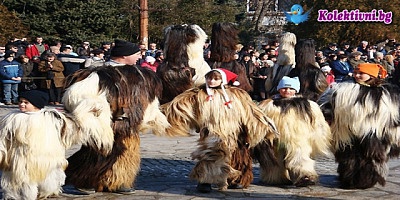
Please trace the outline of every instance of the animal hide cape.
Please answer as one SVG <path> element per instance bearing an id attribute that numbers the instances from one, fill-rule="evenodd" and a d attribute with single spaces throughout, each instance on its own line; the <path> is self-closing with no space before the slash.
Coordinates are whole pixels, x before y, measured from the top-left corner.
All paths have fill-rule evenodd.
<path id="1" fill-rule="evenodd" d="M 317 172 L 315 170 L 315 161 L 312 159 L 319 155 L 324 155 L 326 156 L 330 154 L 330 145 L 331 135 L 330 128 L 323 115 L 318 105 L 314 102 L 301 97 L 292 97 L 294 98 L 270 99 L 262 101 L 259 105 L 263 112 L 274 121 L 280 134 L 279 138 L 275 139 L 274 146 L 275 155 L 277 162 L 266 153 L 265 144 L 260 144 L 254 148 L 255 157 L 260 162 L 260 175 L 261 181 L 267 184 L 294 184 L 297 186 L 304 186 L 315 183 L 318 178 Z M 307 183 L 308 179 L 311 182 Z"/>
<path id="2" fill-rule="evenodd" d="M 203 54 L 203 47 L 207 37 L 206 33 L 197 25 L 176 25 L 174 26 L 166 27 L 164 30 L 164 54 L 165 58 L 163 63 L 157 68 L 157 74 L 163 84 L 163 93 L 161 103 L 163 104 L 172 100 L 176 96 L 186 90 L 205 83 L 204 75 L 211 70 L 211 69 L 204 59 Z"/>
<path id="3" fill-rule="evenodd" d="M 225 105 L 225 101 L 222 93 L 222 89 L 213 89 L 214 93 L 213 100 L 209 101 L 205 85 L 200 87 L 188 90 L 174 98 L 172 101 L 167 104 L 162 105 L 162 109 L 171 125 L 167 130 L 167 134 L 176 133 L 180 135 L 188 135 L 191 129 L 197 129 L 200 133 L 200 137 L 198 141 L 198 148 L 191 154 L 192 158 L 198 160 L 196 165 L 190 174 L 190 178 L 196 180 L 200 183 L 206 183 L 215 184 L 221 189 L 226 189 L 228 185 L 240 183 L 247 187 L 252 180 L 251 167 L 251 160 L 245 159 L 249 157 L 248 152 L 250 147 L 253 147 L 263 140 L 272 141 L 277 135 L 274 123 L 267 117 L 262 112 L 252 101 L 246 91 L 235 87 L 226 86 L 226 92 L 231 99 L 232 109 Z M 233 154 L 236 150 L 235 159 L 233 161 Z M 246 152 L 241 155 L 241 151 Z M 240 162 L 244 163 L 235 163 L 235 161 Z M 227 180 L 231 180 L 228 184 Z"/>
<path id="4" fill-rule="evenodd" d="M 67 178 L 66 182 L 74 185 L 80 188 L 95 188 L 96 191 L 108 191 L 112 192 L 122 188 L 131 188 L 139 171 L 140 165 L 140 142 L 139 133 L 143 133 L 151 130 L 154 134 L 159 135 L 164 133 L 169 124 L 165 117 L 159 109 L 159 103 L 158 98 L 161 94 L 162 86 L 160 81 L 154 72 L 150 70 L 127 65 L 114 67 L 108 66 L 104 67 L 90 68 L 79 71 L 68 78 L 67 83 L 67 89 L 63 97 L 63 101 L 66 109 L 80 117 L 85 117 L 85 114 L 80 115 L 80 109 L 91 109 L 96 103 L 93 98 L 103 98 L 108 102 L 108 106 L 94 110 L 103 119 L 101 126 L 108 126 L 113 132 L 114 144 L 110 154 L 104 154 L 100 152 L 95 144 L 84 144 L 80 150 L 67 159 L 70 164 L 66 170 Z"/>
<path id="5" fill-rule="evenodd" d="M 358 188 L 363 189 L 372 187 L 377 183 L 384 186 L 388 171 L 387 162 L 390 157 L 399 157 L 400 119 L 399 107 L 400 99 L 399 87 L 393 85 L 387 84 L 377 87 L 371 87 L 354 83 L 340 83 L 322 95 L 319 102 L 322 108 L 332 108 L 327 113 L 331 110 L 332 121 L 331 128 L 333 136 L 333 149 L 338 167 L 339 178 L 342 188 Z"/>
<path id="6" fill-rule="evenodd" d="M 96 136 L 94 132 L 89 136 L 87 136 L 88 132 L 83 132 L 75 122 L 79 122 L 79 119 L 72 116 L 68 113 L 61 113 L 53 109 L 42 109 L 41 111 L 24 113 L 19 111 L 12 112 L 3 117 L 0 122 L 0 146 L 0 165 L 2 172 L 2 176 L 1 185 L 4 193 L 3 199 L 22 199 L 33 200 L 37 198 L 46 198 L 53 195 L 58 195 L 61 191 L 61 186 L 64 185 L 66 175 L 64 171 L 68 164 L 65 155 L 66 149 L 76 144 L 87 142 L 87 138 L 105 137 L 104 141 L 100 142 L 99 145 L 105 148 L 112 146 L 112 141 L 107 141 L 105 134 Z"/>

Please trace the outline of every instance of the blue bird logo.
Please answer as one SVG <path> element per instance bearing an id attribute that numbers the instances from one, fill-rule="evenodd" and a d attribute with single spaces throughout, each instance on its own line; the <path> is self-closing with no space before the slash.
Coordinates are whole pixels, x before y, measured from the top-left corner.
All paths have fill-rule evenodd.
<path id="1" fill-rule="evenodd" d="M 290 12 L 284 11 L 287 21 L 294 23 L 295 25 L 299 25 L 297 24 L 304 22 L 308 20 L 309 14 L 311 10 L 311 9 L 307 11 L 307 12 L 303 14 L 304 11 L 301 5 L 297 4 L 296 4 L 292 6 Z"/>

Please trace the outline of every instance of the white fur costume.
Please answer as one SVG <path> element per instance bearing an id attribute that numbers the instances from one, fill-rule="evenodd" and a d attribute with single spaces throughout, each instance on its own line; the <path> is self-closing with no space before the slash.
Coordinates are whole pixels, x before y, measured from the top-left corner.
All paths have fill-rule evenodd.
<path id="1" fill-rule="evenodd" d="M 194 86 L 200 86 L 200 85 L 205 83 L 205 81 L 204 77 L 211 69 L 210 67 L 205 60 L 203 56 L 203 48 L 207 38 L 207 36 L 203 29 L 197 25 L 189 25 L 190 29 L 194 31 L 196 35 L 197 39 L 194 42 L 188 43 L 187 48 L 187 52 L 189 60 L 188 63 L 190 67 L 195 69 L 195 74 L 192 79 L 194 82 Z"/>
<path id="2" fill-rule="evenodd" d="M 68 164 L 65 155 L 65 150 L 75 144 L 86 142 L 90 139 L 98 139 L 97 143 L 102 150 L 106 153 L 110 151 L 112 146 L 112 141 L 107 140 L 108 136 L 106 131 L 93 132 L 94 129 L 87 129 L 85 133 L 74 123 L 80 120 L 68 114 L 61 113 L 53 109 L 42 109 L 40 112 L 24 113 L 17 111 L 10 113 L 3 118 L 0 123 L 1 130 L 0 135 L 0 156 L 2 175 L 1 185 L 4 191 L 3 199 L 27 199 L 46 198 L 53 195 L 58 195 L 61 191 L 61 187 L 64 183 L 66 176 L 64 171 Z"/>
<path id="3" fill-rule="evenodd" d="M 261 180 L 267 184 L 294 184 L 297 186 L 304 186 L 314 184 L 317 180 L 318 176 L 315 170 L 315 162 L 313 158 L 318 155 L 330 155 L 329 149 L 331 136 L 330 132 L 330 128 L 323 115 L 318 105 L 314 102 L 301 97 L 292 97 L 294 98 L 270 99 L 261 102 L 259 106 L 264 112 L 264 113 L 274 121 L 280 134 L 274 143 L 275 159 L 266 154 L 264 146 L 262 143 L 255 148 L 256 157 L 260 163 Z"/>

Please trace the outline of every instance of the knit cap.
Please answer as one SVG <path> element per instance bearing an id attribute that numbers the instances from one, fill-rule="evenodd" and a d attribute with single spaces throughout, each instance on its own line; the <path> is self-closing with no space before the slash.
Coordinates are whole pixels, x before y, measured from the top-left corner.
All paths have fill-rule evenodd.
<path id="1" fill-rule="evenodd" d="M 140 48 L 136 45 L 130 42 L 122 40 L 117 39 L 116 38 L 114 47 L 111 50 L 111 56 L 114 57 L 128 56 L 136 53 L 140 51 Z"/>
<path id="2" fill-rule="evenodd" d="M 291 88 L 296 90 L 296 93 L 298 93 L 300 89 L 300 85 L 299 78 L 297 77 L 291 78 L 287 76 L 284 76 L 279 83 L 277 87 L 277 90 L 279 90 L 283 88 Z"/>
<path id="3" fill-rule="evenodd" d="M 24 91 L 20 93 L 19 98 L 24 98 L 28 100 L 31 104 L 40 109 L 44 108 L 48 103 L 49 99 L 48 94 L 44 92 L 37 90 L 31 90 L 27 91 Z"/>
<path id="4" fill-rule="evenodd" d="M 361 72 L 367 74 L 376 78 L 382 78 L 380 79 L 386 78 L 387 74 L 387 72 L 382 65 L 373 63 L 361 63 L 356 67 L 354 71 L 356 71 Z"/>

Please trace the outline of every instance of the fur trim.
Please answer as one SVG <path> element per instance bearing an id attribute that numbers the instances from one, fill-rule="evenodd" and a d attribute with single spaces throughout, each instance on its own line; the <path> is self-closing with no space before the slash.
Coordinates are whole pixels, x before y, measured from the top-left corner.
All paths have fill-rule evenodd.
<path id="1" fill-rule="evenodd" d="M 318 176 L 315 170 L 315 161 L 312 159 L 319 155 L 330 156 L 330 139 L 331 141 L 330 127 L 324 119 L 323 115 L 319 107 L 315 102 L 299 97 L 285 99 L 269 100 L 262 101 L 259 106 L 267 116 L 271 118 L 276 124 L 277 128 L 281 135 L 274 144 L 275 155 L 278 159 L 278 166 L 269 164 L 271 159 L 266 156 L 260 156 L 260 160 L 262 175 L 262 181 L 271 184 L 280 184 L 285 183 L 290 179 L 295 185 L 304 177 L 308 177 L 316 181 Z M 287 123 L 293 123 L 289 127 Z M 281 169 L 283 166 L 287 171 Z"/>

